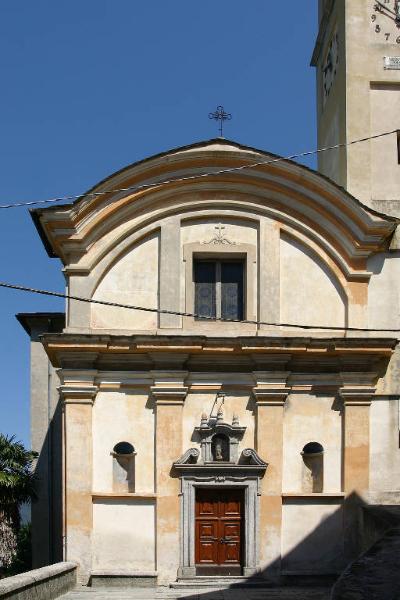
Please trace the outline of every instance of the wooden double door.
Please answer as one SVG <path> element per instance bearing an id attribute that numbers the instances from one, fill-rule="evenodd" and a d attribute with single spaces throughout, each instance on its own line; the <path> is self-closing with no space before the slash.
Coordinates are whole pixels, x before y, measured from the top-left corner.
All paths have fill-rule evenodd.
<path id="1" fill-rule="evenodd" d="M 242 575 L 243 538 L 243 523 L 244 495 L 243 490 L 231 489 L 204 489 L 198 488 L 196 492 L 195 531 L 195 558 L 197 575 Z"/>

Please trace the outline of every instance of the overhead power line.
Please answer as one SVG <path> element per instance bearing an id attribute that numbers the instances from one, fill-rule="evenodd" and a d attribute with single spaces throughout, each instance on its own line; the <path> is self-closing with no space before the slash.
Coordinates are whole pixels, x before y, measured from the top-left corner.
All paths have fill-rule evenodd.
<path id="1" fill-rule="evenodd" d="M 87 303 L 140 311 L 160 314 L 164 314 L 185 317 L 190 317 L 203 320 L 251 324 L 256 325 L 263 325 L 277 327 L 288 327 L 309 330 L 313 329 L 343 331 L 386 333 L 399 333 L 400 329 L 364 328 L 340 326 L 316 325 L 305 325 L 290 323 L 261 321 L 244 319 L 233 319 L 217 317 L 204 316 L 194 313 L 146 307 L 128 304 L 99 300 L 78 296 L 65 294 L 48 290 L 44 290 L 21 285 L 4 282 L 0 282 L 0 287 L 54 297 L 77 301 Z"/>
<path id="2" fill-rule="evenodd" d="M 235 167 L 223 169 L 164 180 L 157 182 L 122 188 L 112 189 L 108 189 L 97 192 L 89 192 L 76 195 L 70 195 L 26 202 L 0 205 L 0 209 L 6 209 L 62 202 L 72 201 L 82 197 L 97 196 L 122 192 L 132 192 L 159 187 L 165 185 L 199 179 L 212 176 L 232 173 L 285 161 L 317 154 L 328 151 L 345 147 L 397 133 L 397 129 L 358 139 L 352 141 L 294 154 L 284 157 L 279 157 L 264 161 L 260 161 Z"/>

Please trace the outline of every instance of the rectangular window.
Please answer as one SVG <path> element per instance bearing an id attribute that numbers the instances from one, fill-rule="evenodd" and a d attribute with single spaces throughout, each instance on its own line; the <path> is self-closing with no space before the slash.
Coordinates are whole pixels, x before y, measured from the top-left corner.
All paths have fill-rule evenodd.
<path id="1" fill-rule="evenodd" d="M 243 261 L 227 260 L 194 260 L 194 267 L 195 299 L 195 312 L 199 319 L 203 317 L 228 319 L 243 320 L 244 310 L 244 265 Z"/>

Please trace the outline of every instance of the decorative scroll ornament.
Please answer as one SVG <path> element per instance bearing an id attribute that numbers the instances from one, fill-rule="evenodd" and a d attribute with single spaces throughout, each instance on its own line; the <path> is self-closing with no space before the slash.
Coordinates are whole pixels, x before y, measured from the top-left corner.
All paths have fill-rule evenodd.
<path id="1" fill-rule="evenodd" d="M 196 464 L 200 455 L 200 451 L 196 448 L 190 448 L 177 460 L 175 464 L 183 465 L 186 464 Z"/>
<path id="2" fill-rule="evenodd" d="M 265 467 L 269 464 L 264 461 L 263 461 L 255 450 L 251 448 L 247 448 L 242 451 L 242 453 L 240 459 L 240 463 L 245 464 L 251 464 L 259 466 L 265 466 Z"/>
<path id="3" fill-rule="evenodd" d="M 217 231 L 213 238 L 212 238 L 208 241 L 203 241 L 202 244 L 205 245 L 238 245 L 234 242 L 230 240 L 224 235 L 223 231 L 225 228 L 225 226 L 222 226 L 220 222 L 215 228 Z"/>

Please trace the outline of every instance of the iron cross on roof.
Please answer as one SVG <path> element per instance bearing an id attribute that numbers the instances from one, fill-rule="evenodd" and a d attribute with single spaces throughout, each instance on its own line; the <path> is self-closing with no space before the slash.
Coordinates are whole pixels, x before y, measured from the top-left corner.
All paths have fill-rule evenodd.
<path id="1" fill-rule="evenodd" d="M 220 137 L 223 137 L 223 122 L 226 120 L 231 120 L 232 116 L 230 113 L 226 113 L 223 106 L 219 105 L 216 110 L 215 112 L 210 112 L 209 114 L 209 118 L 220 122 L 219 125 L 219 129 Z"/>

